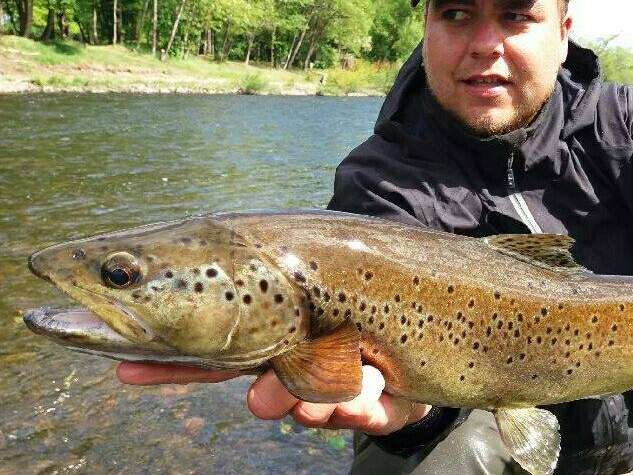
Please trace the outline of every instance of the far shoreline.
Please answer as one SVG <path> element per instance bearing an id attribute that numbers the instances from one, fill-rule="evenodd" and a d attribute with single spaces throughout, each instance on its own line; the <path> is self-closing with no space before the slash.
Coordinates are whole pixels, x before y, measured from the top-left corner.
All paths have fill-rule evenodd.
<path id="1" fill-rule="evenodd" d="M 352 97 L 383 97 L 390 88 L 398 69 L 398 64 L 357 61 L 353 68 L 307 69 L 309 70 L 272 68 L 267 64 L 247 64 L 231 61 L 219 62 L 198 56 L 187 58 L 170 58 L 166 61 L 161 61 L 150 54 L 118 45 L 91 46 L 72 42 L 43 43 L 16 36 L 0 36 L 0 95 L 47 93 L 133 94 L 230 95 L 313 96 Z"/>

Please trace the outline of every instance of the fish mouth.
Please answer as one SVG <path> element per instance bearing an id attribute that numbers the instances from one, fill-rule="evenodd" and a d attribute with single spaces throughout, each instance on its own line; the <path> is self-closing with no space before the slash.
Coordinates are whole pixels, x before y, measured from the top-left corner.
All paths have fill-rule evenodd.
<path id="1" fill-rule="evenodd" d="M 27 311 L 23 318 L 24 322 L 29 329 L 35 333 L 44 336 L 65 347 L 74 351 L 96 355 L 122 361 L 157 363 L 167 363 L 201 367 L 212 367 L 210 363 L 198 357 L 179 354 L 176 350 L 165 345 L 155 342 L 140 343 L 129 340 L 111 328 L 98 316 L 86 308 L 57 309 L 44 307 Z"/>

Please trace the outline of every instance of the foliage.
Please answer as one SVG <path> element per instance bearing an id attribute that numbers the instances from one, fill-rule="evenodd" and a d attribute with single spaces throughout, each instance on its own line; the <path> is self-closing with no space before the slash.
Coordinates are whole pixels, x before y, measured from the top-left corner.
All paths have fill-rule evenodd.
<path id="1" fill-rule="evenodd" d="M 192 55 L 204 55 L 210 59 L 222 61 L 229 60 L 268 63 L 274 67 L 286 69 L 292 67 L 308 69 L 313 66 L 319 68 L 336 66 L 342 55 L 351 54 L 358 58 L 393 61 L 403 57 L 420 41 L 422 34 L 422 8 L 412 9 L 408 0 L 185 0 L 183 12 L 176 27 L 175 22 L 182 0 L 157 0 L 157 27 L 158 51 L 166 49 L 173 28 L 175 32 L 173 44 L 167 53 L 173 58 L 185 58 Z M 117 41 L 142 51 L 150 51 L 152 47 L 153 11 L 154 0 L 32 0 L 32 38 L 51 40 L 67 39 L 94 44 L 112 44 L 114 34 L 114 4 L 117 3 Z M 16 34 L 19 30 L 20 20 L 15 0 L 0 0 L 5 17 L 4 31 Z"/>
<path id="2" fill-rule="evenodd" d="M 620 47 L 615 47 L 608 45 L 616 38 L 615 36 L 592 43 L 588 45 L 600 58 L 604 76 L 606 80 L 627 84 L 633 84 L 633 51 Z"/>
<path id="3" fill-rule="evenodd" d="M 259 93 L 263 91 L 266 85 L 266 82 L 260 74 L 254 73 L 256 74 L 249 74 L 240 79 L 238 83 L 240 94 L 250 95 Z"/>

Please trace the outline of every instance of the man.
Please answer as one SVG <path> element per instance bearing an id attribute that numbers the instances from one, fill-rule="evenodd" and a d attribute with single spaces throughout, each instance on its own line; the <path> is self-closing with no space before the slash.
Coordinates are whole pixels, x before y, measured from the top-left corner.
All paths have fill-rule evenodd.
<path id="1" fill-rule="evenodd" d="M 572 22 L 567 10 L 567 0 L 431 0 L 427 6 L 425 38 L 402 69 L 380 113 L 373 137 L 352 152 L 339 166 L 330 208 L 387 218 L 472 236 L 506 233 L 548 232 L 569 234 L 577 240 L 574 253 L 580 263 L 593 271 L 611 274 L 633 274 L 633 204 L 631 164 L 633 157 L 633 88 L 603 84 L 596 56 L 567 41 Z M 506 452 L 491 419 L 481 413 L 413 404 L 381 393 L 384 383 L 377 369 L 364 367 L 363 393 L 351 402 L 339 404 L 313 404 L 295 400 L 270 371 L 257 380 L 248 392 L 249 409 L 263 419 L 277 419 L 289 414 L 305 426 L 357 428 L 355 473 L 411 472 L 423 474 L 484 473 L 522 473 Z M 563 443 L 557 473 L 584 474 L 621 474 L 633 469 L 633 434 L 629 428 L 628 407 L 633 401 L 629 393 L 598 400 L 586 400 L 550 407 L 560 420 Z M 118 369 L 121 381 L 138 384 L 224 380 L 233 374 L 124 364 Z"/>

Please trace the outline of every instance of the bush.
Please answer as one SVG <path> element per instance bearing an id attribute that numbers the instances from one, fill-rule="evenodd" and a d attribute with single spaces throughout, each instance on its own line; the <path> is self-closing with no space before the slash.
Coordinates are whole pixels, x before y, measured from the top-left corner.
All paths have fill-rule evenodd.
<path id="1" fill-rule="evenodd" d="M 243 77 L 238 81 L 238 92 L 241 94 L 250 95 L 257 94 L 263 91 L 266 86 L 266 82 L 263 77 L 259 74 L 255 73 L 256 74 L 250 74 Z"/>

